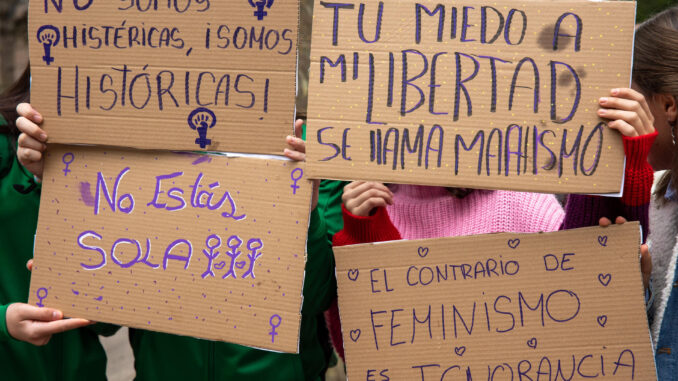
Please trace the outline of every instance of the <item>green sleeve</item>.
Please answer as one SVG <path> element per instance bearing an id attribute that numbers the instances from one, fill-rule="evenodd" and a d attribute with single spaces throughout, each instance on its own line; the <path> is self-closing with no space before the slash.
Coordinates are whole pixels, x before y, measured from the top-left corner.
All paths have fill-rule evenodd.
<path id="1" fill-rule="evenodd" d="M 303 314 L 315 315 L 327 309 L 331 301 L 336 296 L 336 280 L 334 276 L 334 259 L 330 240 L 327 233 L 327 226 L 318 209 L 316 208 L 312 211 L 310 220 L 307 243 L 307 259 L 305 271 L 305 279 L 303 289 L 304 300 L 302 311 Z"/>
<path id="2" fill-rule="evenodd" d="M 330 241 L 332 236 L 343 228 L 343 222 L 341 206 L 342 202 L 343 188 L 348 182 L 331 180 L 322 180 L 319 188 L 318 209 L 320 214 L 325 222 Z"/>
<path id="3" fill-rule="evenodd" d="M 10 304 L 5 304 L 7 305 L 0 305 L 0 342 L 4 342 L 8 341 L 12 338 L 9 333 L 7 329 L 6 320 L 6 312 L 9 305 Z"/>
<path id="4" fill-rule="evenodd" d="M 106 323 L 96 323 L 96 324 L 86 327 L 88 329 L 99 335 L 105 336 L 106 337 L 114 335 L 120 328 L 120 326 Z"/>

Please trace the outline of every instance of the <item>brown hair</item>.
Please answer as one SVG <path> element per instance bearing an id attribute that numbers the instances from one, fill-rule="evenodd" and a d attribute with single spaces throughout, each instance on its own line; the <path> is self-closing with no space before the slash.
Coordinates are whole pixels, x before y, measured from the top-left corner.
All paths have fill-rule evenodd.
<path id="1" fill-rule="evenodd" d="M 678 97 L 678 7 L 672 7 L 654 16 L 640 25 L 636 31 L 633 70 L 633 80 L 647 98 L 655 94 L 668 94 Z M 678 153 L 674 152 L 672 168 L 663 175 L 656 186 L 655 195 L 660 202 L 665 201 L 664 196 L 674 173 L 678 173 Z M 673 134 L 676 134 L 676 126 L 672 125 Z"/>
<path id="2" fill-rule="evenodd" d="M 8 134 L 16 138 L 19 133 L 15 124 L 18 115 L 16 111 L 16 106 L 20 103 L 29 101 L 30 83 L 30 67 L 27 66 L 23 73 L 17 81 L 0 95 L 0 113 L 7 123 L 7 126 L 0 126 L 0 134 Z"/>

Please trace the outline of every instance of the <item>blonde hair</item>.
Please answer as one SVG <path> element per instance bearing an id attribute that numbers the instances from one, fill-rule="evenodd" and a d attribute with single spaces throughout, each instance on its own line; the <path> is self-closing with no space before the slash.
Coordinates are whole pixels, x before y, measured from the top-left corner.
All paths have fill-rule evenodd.
<path id="1" fill-rule="evenodd" d="M 633 72 L 633 81 L 648 98 L 656 94 L 668 94 L 678 97 L 678 5 L 664 11 L 654 16 L 640 25 L 636 30 Z M 664 196 L 673 176 L 673 173 L 678 173 L 678 153 L 674 151 L 671 169 L 665 172 L 659 180 L 655 190 L 656 199 L 662 202 L 666 201 Z M 675 134 L 675 125 L 672 125 L 672 133 Z"/>

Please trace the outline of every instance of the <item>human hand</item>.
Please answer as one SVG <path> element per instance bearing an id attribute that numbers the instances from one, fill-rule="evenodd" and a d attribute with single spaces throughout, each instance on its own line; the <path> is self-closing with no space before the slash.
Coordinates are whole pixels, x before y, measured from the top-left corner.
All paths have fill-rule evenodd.
<path id="1" fill-rule="evenodd" d="M 63 319 L 63 314 L 61 311 L 49 308 L 42 308 L 22 303 L 13 303 L 7 308 L 6 315 L 6 324 L 8 332 L 14 338 L 38 346 L 42 346 L 47 344 L 53 334 L 59 333 L 86 326 L 94 323 L 84 319 Z"/>
<path id="2" fill-rule="evenodd" d="M 42 178 L 43 168 L 44 162 L 43 153 L 46 149 L 47 134 L 39 126 L 43 121 L 42 116 L 28 103 L 20 103 L 16 109 L 19 116 L 16 121 L 16 126 L 21 132 L 18 139 L 18 143 L 17 156 L 20 163 L 38 178 Z"/>
<path id="3" fill-rule="evenodd" d="M 641 258 L 640 264 L 644 287 L 648 289 L 652 270 L 652 263 L 648 245 L 646 244 L 641 244 L 640 248 Z M 613 223 L 607 218 L 604 217 L 599 220 L 599 226 L 606 227 Z M 620 216 L 615 219 L 615 224 L 622 224 L 628 221 L 625 218 Z"/>
<path id="4" fill-rule="evenodd" d="M 629 88 L 611 89 L 611 97 L 603 97 L 598 100 L 601 107 L 598 111 L 598 115 L 603 118 L 611 120 L 607 126 L 617 130 L 625 136 L 631 137 L 644 135 L 653 133 L 655 131 L 654 124 L 654 118 L 650 110 L 645 98 L 641 93 Z"/>
<path id="5" fill-rule="evenodd" d="M 342 198 L 343 203 L 346 209 L 351 213 L 357 216 L 368 216 L 372 211 L 375 208 L 393 204 L 393 193 L 383 183 L 375 182 L 354 181 L 345 186 Z"/>
<path id="6" fill-rule="evenodd" d="M 302 136 L 303 120 L 297 119 L 295 122 L 295 136 L 287 136 L 286 142 L 292 149 L 284 148 L 284 155 L 294 161 L 305 161 L 305 141 L 301 138 Z M 318 202 L 319 188 L 320 180 L 312 180 L 313 184 L 312 203 L 312 210 L 316 207 Z"/>

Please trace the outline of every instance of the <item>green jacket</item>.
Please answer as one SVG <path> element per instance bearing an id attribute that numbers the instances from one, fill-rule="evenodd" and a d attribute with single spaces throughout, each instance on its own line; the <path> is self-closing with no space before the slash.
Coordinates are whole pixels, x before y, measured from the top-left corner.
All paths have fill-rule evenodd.
<path id="1" fill-rule="evenodd" d="M 53 336 L 48 345 L 39 347 L 15 340 L 8 335 L 6 324 L 6 310 L 9 304 L 17 302 L 26 302 L 29 290 L 30 273 L 25 268 L 26 263 L 33 255 L 33 245 L 37 222 L 40 188 L 33 180 L 33 176 L 18 163 L 12 138 L 0 133 L 0 364 L 1 380 L 65 380 L 105 380 L 106 358 L 96 333 L 90 329 L 80 329 Z M 0 116 L 0 125 L 5 123 Z"/>
<path id="2" fill-rule="evenodd" d="M 331 245 L 331 235 L 341 229 L 341 195 L 343 184 L 336 181 L 322 181 L 318 206 L 311 214 L 307 245 L 306 277 L 303 290 L 304 300 L 302 310 L 300 354 L 275 353 L 222 342 L 214 342 L 142 330 L 130 329 L 130 340 L 135 356 L 135 365 L 138 380 L 227 380 L 231 381 L 242 380 L 318 380 L 324 373 L 332 353 L 322 312 L 328 308 L 330 301 L 336 296 L 336 280 L 334 276 L 334 261 Z"/>

